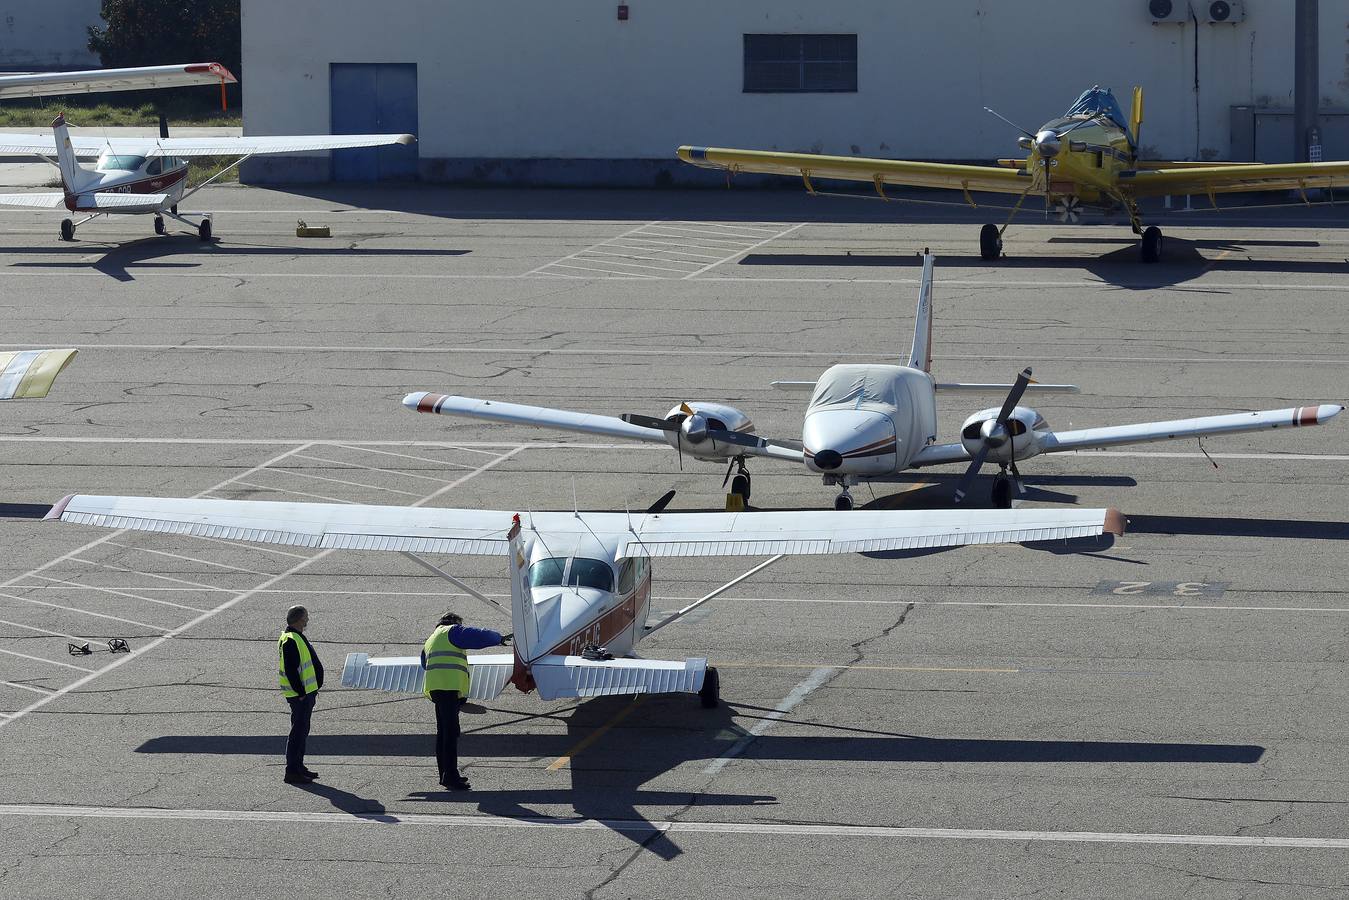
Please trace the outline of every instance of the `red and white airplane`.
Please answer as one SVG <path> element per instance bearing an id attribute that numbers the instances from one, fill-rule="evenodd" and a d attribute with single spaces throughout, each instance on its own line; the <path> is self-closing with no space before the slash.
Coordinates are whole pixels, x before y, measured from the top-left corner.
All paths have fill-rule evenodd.
<path id="1" fill-rule="evenodd" d="M 704 657 L 673 661 L 638 659 L 632 654 L 637 643 L 786 555 L 863 553 L 995 543 L 1058 540 L 1124 533 L 1125 519 L 1114 509 L 1048 509 L 837 512 L 833 511 L 664 513 L 672 491 L 645 513 L 591 512 L 538 512 L 521 515 L 498 511 L 210 499 L 180 499 L 71 495 L 56 503 L 46 518 L 85 525 L 304 547 L 405 553 L 473 596 L 495 606 L 495 602 L 417 554 L 486 555 L 505 559 L 509 575 L 514 644 L 511 654 L 470 655 L 471 699 L 490 700 L 511 684 L 546 700 L 629 694 L 686 692 L 699 694 L 707 707 L 717 703 L 719 677 Z M 768 560 L 681 610 L 649 625 L 653 559 L 692 556 L 769 556 Z M 420 692 L 423 674 L 418 656 L 374 659 L 356 652 L 346 659 L 342 682 L 347 687 Z"/>
<path id="2" fill-rule="evenodd" d="M 732 491 L 748 503 L 751 484 L 745 461 L 753 455 L 799 463 L 841 490 L 834 503 L 839 511 L 853 508 L 850 487 L 862 481 L 888 481 L 907 470 L 943 464 L 970 463 L 955 492 L 956 503 L 962 500 L 984 462 L 996 463 L 1000 470 L 991 488 L 995 506 L 1010 508 L 1014 490 L 1024 492 L 1016 463 L 1040 454 L 1104 448 L 1131 444 L 1321 424 L 1343 411 L 1343 405 L 1328 404 L 1054 432 L 1036 410 L 1018 404 L 1025 391 L 1077 391 L 1076 386 L 1035 384 L 1027 367 L 1013 384 L 939 383 L 931 375 L 932 288 L 934 256 L 925 252 L 912 348 L 907 365 L 849 364 L 832 366 L 813 382 L 773 381 L 775 389 L 810 391 L 799 441 L 756 437 L 751 419 L 732 405 L 694 400 L 674 407 L 662 419 L 636 413 L 615 417 L 426 392 L 408 394 L 402 401 L 409 410 L 668 444 L 680 454 L 726 465 Z M 976 411 L 963 421 L 957 442 L 937 443 L 936 391 L 1009 391 L 1003 406 Z"/>
<path id="3" fill-rule="evenodd" d="M 36 209 L 59 209 L 85 214 L 81 219 L 64 218 L 60 226 L 61 240 L 72 241 L 77 227 L 96 217 L 117 214 L 153 214 L 155 233 L 166 234 L 165 216 L 195 228 L 203 242 L 212 238 L 211 216 L 207 213 L 194 223 L 178 212 L 178 204 L 253 155 L 293 153 L 414 143 L 412 134 L 314 135 L 242 137 L 160 138 L 81 136 L 70 136 L 63 114 L 52 123 L 53 135 L 0 134 L 0 154 L 35 154 L 58 165 L 63 191 L 0 194 L 0 206 Z M 186 186 L 190 156 L 238 156 L 237 160 L 194 187 Z M 85 168 L 77 161 L 80 157 L 97 159 L 94 169 Z"/>

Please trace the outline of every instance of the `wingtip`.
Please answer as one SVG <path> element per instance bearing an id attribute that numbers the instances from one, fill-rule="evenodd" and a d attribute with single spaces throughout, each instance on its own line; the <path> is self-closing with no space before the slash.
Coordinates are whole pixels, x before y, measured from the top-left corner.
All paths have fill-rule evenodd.
<path id="1" fill-rule="evenodd" d="M 1103 526 L 1103 531 L 1118 536 L 1123 536 L 1126 530 L 1127 522 L 1126 518 L 1117 508 L 1107 508 L 1105 514 Z"/>
<path id="2" fill-rule="evenodd" d="M 415 143 L 417 139 L 414 135 L 406 133 L 400 135 L 397 139 L 398 144 L 406 145 Z"/>
<path id="3" fill-rule="evenodd" d="M 403 405 L 413 411 L 425 413 L 434 413 L 439 412 L 439 404 L 446 399 L 446 395 L 427 392 L 416 392 L 406 395 L 403 401 Z"/>
<path id="4" fill-rule="evenodd" d="M 67 506 L 74 498 L 76 494 L 71 494 L 65 496 L 54 505 L 44 517 L 44 520 L 60 520 Z"/>
<path id="5" fill-rule="evenodd" d="M 1336 404 L 1323 404 L 1318 407 L 1318 413 L 1317 418 L 1318 424 L 1325 422 L 1344 411 L 1345 406 Z"/>
<path id="6" fill-rule="evenodd" d="M 402 405 L 411 410 L 416 410 L 422 398 L 426 396 L 427 392 L 415 392 L 409 393 L 402 399 Z"/>

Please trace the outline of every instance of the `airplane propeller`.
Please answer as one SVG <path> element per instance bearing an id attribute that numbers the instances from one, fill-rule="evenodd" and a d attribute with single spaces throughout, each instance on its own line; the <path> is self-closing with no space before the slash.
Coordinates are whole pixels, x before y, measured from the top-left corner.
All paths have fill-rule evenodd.
<path id="1" fill-rule="evenodd" d="M 676 435 L 676 446 L 682 471 L 682 446 L 686 442 L 692 446 L 700 445 L 709 439 L 726 444 L 758 448 L 765 443 L 759 438 L 750 435 L 711 426 L 705 416 L 692 408 L 686 403 L 682 403 L 679 412 L 665 419 L 639 414 L 623 414 L 620 419 L 631 425 L 659 430 Z"/>
<path id="2" fill-rule="evenodd" d="M 1051 182 L 1051 168 L 1054 160 L 1062 150 L 1062 138 L 1076 129 L 1094 120 L 1084 119 L 1060 131 L 1046 128 L 1036 133 L 1032 133 L 989 107 L 985 106 L 984 110 L 1020 131 L 1028 140 L 1021 142 L 1021 146 L 1027 150 L 1034 149 L 1044 166 L 1044 216 L 1048 219 L 1052 203 Z"/>
<path id="3" fill-rule="evenodd" d="M 1028 384 L 1032 382 L 1030 366 L 1019 374 L 995 420 L 983 423 L 980 430 L 981 444 L 974 456 L 969 467 L 956 487 L 954 498 L 956 503 L 961 503 L 990 450 L 1000 448 L 1013 438 L 1008 426 L 1011 413 L 1021 398 Z M 1019 481 L 1020 477 L 1013 461 L 1011 467 L 1014 476 Z"/>

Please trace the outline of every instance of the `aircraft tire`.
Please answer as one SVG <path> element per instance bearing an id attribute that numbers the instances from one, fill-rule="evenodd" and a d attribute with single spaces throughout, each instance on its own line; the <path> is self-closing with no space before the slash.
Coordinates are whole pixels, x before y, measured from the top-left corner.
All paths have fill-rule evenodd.
<path id="1" fill-rule="evenodd" d="M 705 672 L 703 685 L 698 694 L 701 706 L 706 709 L 716 708 L 719 704 L 719 671 L 714 667 L 708 667 Z"/>
<path id="2" fill-rule="evenodd" d="M 1156 226 L 1149 226 L 1144 230 L 1141 238 L 1140 251 L 1141 260 L 1145 263 L 1155 263 L 1160 261 L 1163 247 L 1163 238 L 1161 230 Z"/>
<path id="3" fill-rule="evenodd" d="M 61 221 L 60 228 L 60 239 L 63 241 L 73 241 L 75 231 L 73 221 L 68 218 Z"/>
<path id="4" fill-rule="evenodd" d="M 1007 509 L 1011 508 L 1012 502 L 1012 487 L 1009 479 L 999 476 L 994 481 L 992 487 L 992 500 L 995 507 L 1003 509 Z"/>
<path id="5" fill-rule="evenodd" d="M 1002 240 L 997 226 L 991 223 L 983 225 L 980 232 L 980 251 L 982 259 L 989 261 L 995 261 L 1002 256 Z"/>
<path id="6" fill-rule="evenodd" d="M 834 506 L 835 510 L 840 511 L 849 511 L 853 509 L 853 500 L 848 494 L 841 494 L 835 499 Z"/>
<path id="7" fill-rule="evenodd" d="M 200 224 L 198 229 L 199 235 L 199 239 L 204 242 L 211 240 L 212 234 L 211 220 L 205 217 Z"/>
<path id="8" fill-rule="evenodd" d="M 749 502 L 751 493 L 751 482 L 749 474 L 738 474 L 732 479 L 731 486 L 731 493 L 739 495 L 747 506 Z"/>
<path id="9" fill-rule="evenodd" d="M 163 217 L 157 214 L 154 218 L 154 230 L 157 235 L 166 235 L 166 229 Z"/>

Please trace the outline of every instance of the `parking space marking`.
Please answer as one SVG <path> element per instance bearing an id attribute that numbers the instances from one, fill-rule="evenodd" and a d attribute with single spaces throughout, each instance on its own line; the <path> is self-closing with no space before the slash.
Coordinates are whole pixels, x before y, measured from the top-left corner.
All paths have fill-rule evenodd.
<path id="1" fill-rule="evenodd" d="M 177 603 L 170 601 L 145 597 L 135 594 L 95 585 L 84 585 L 92 590 L 102 593 L 180 609 L 188 611 L 199 612 L 205 611 L 200 608 Z M 70 586 L 75 583 L 68 580 L 44 575 L 37 575 L 33 577 L 65 586 Z M 70 562 L 81 563 L 98 567 L 109 568 L 100 564 L 77 558 L 73 558 Z"/>
<path id="2" fill-rule="evenodd" d="M 96 612 L 90 610 L 42 601 L 27 597 L 22 597 L 15 594 L 0 592 L 0 596 L 27 603 L 77 614 L 115 621 L 160 633 L 166 631 L 163 626 L 155 625 L 108 614 Z M 15 585 L 21 588 L 27 587 L 39 589 L 43 586 L 31 585 Z"/>
<path id="3" fill-rule="evenodd" d="M 444 479 L 433 476 L 410 472 L 401 471 L 343 461 L 307 454 L 297 454 L 296 458 L 300 458 L 333 465 L 411 478 L 437 481 L 443 483 Z M 459 468 L 472 468 L 459 463 Z M 430 462 L 437 462 L 432 460 L 426 460 Z"/>
<path id="4" fill-rule="evenodd" d="M 316 475 L 288 468 L 284 473 L 288 477 L 299 477 L 339 484 L 352 487 L 381 491 L 414 497 L 421 496 L 416 493 L 357 482 Z"/>
<path id="5" fill-rule="evenodd" d="M 349 503 L 350 501 L 331 496 L 260 484 L 259 483 L 239 480 L 236 484 L 245 487 L 277 494 L 289 495 L 308 498 L 325 502 L 340 503 Z"/>
<path id="6" fill-rule="evenodd" d="M 189 562 L 225 569 L 244 574 L 250 574 L 264 577 L 269 576 L 273 573 L 239 567 L 166 551 L 142 547 L 110 541 L 109 545 L 137 552 L 173 558 Z M 157 574 L 151 576 L 211 590 L 222 590 L 211 586 Z M 294 554 L 302 558 L 302 554 Z"/>
<path id="7" fill-rule="evenodd" d="M 804 227 L 804 223 L 775 223 L 726 225 L 721 223 L 662 220 L 645 224 L 622 234 L 602 241 L 524 273 L 523 277 L 542 275 L 578 277 L 571 272 L 582 271 L 609 278 L 636 278 L 691 279 Z"/>
<path id="8" fill-rule="evenodd" d="M 0 654 L 12 656 L 56 666 L 92 673 L 96 670 L 85 667 L 21 653 L 15 651 L 0 649 Z"/>
<path id="9" fill-rule="evenodd" d="M 704 775 L 715 776 L 734 759 L 740 756 L 757 737 L 763 734 L 804 700 L 809 694 L 836 678 L 843 670 L 829 666 L 818 666 L 801 682 L 751 729 L 724 753 L 702 770 Z"/>
<path id="10" fill-rule="evenodd" d="M 66 638 L 71 641 L 79 641 L 84 639 L 77 636 L 11 621 L 5 620 L 0 620 L 0 625 L 7 625 L 56 637 Z"/>
<path id="11" fill-rule="evenodd" d="M 16 682 L 8 681 L 0 681 L 0 684 L 7 686 L 26 690 L 41 694 L 49 694 L 54 693 L 52 690 Z"/>

